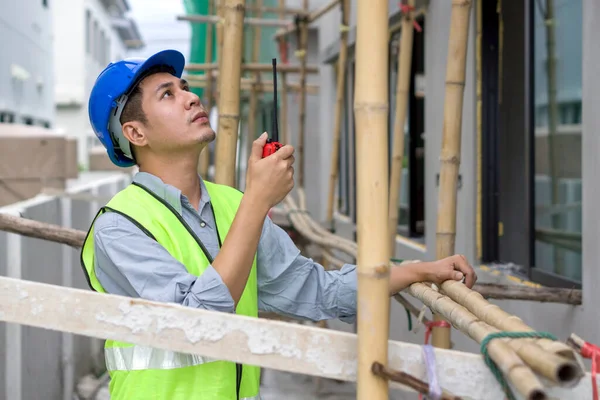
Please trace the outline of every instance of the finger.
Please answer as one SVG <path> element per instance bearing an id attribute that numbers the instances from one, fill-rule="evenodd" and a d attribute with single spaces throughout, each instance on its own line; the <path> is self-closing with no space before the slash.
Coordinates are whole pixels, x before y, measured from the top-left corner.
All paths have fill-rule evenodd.
<path id="1" fill-rule="evenodd" d="M 266 143 L 267 138 L 267 134 L 265 131 L 262 135 L 253 142 L 252 147 L 250 158 L 253 159 L 257 160 L 262 158 L 262 155 L 263 149 Z"/>
<path id="2" fill-rule="evenodd" d="M 466 260 L 465 256 L 458 256 L 454 262 L 454 268 L 462 272 L 465 277 L 465 285 L 470 288 L 474 285 L 475 279 L 475 273 L 472 267 Z"/>
<path id="3" fill-rule="evenodd" d="M 277 152 L 278 158 L 283 159 L 287 159 L 293 155 L 295 150 L 293 146 L 289 145 L 284 145 L 284 146 L 280 148 Z"/>

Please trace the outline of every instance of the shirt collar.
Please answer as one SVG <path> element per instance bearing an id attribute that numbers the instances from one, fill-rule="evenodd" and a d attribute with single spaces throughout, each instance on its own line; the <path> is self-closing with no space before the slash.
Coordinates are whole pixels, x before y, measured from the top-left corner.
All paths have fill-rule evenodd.
<path id="1" fill-rule="evenodd" d="M 165 183 L 158 177 L 152 174 L 145 172 L 137 172 L 133 178 L 133 182 L 137 183 L 149 189 L 160 198 L 165 201 L 170 205 L 181 215 L 184 200 L 189 204 L 187 197 L 181 193 L 179 189 L 171 185 Z M 201 196 L 198 210 L 201 212 L 210 201 L 210 196 L 203 180 L 199 175 L 200 182 Z"/>

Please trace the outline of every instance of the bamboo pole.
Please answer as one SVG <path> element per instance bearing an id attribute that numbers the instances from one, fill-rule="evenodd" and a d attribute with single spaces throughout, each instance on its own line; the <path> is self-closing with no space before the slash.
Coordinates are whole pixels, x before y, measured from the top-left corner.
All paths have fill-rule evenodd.
<path id="1" fill-rule="evenodd" d="M 226 75 L 227 79 L 221 79 L 220 86 L 218 135 L 217 135 L 215 183 L 222 184 L 235 187 L 235 168 L 240 106 L 240 85 L 243 26 L 245 0 L 225 0 L 224 7 L 223 58 L 220 73 L 221 78 Z"/>
<path id="2" fill-rule="evenodd" d="M 263 26 L 274 27 L 287 27 L 293 22 L 289 20 L 282 20 L 268 19 L 245 17 L 242 23 L 245 25 Z M 197 14 L 195 15 L 180 15 L 176 17 L 177 20 L 182 21 L 188 21 L 192 23 L 199 23 L 216 24 L 221 22 L 220 18 L 215 15 L 203 15 Z"/>
<path id="3" fill-rule="evenodd" d="M 340 50 L 337 62 L 337 76 L 336 99 L 334 114 L 334 122 L 331 163 L 330 168 L 330 177 L 326 221 L 330 228 L 333 229 L 333 218 L 335 195 L 335 190 L 338 177 L 341 129 L 346 79 L 346 70 L 348 47 L 348 28 L 351 2 L 348 0 L 341 0 L 340 4 L 342 17 L 340 40 L 341 41 Z"/>
<path id="4" fill-rule="evenodd" d="M 288 120 L 287 112 L 288 108 L 288 89 L 287 74 L 285 71 L 281 71 L 278 67 L 278 72 L 280 72 L 281 78 L 281 88 L 283 95 L 281 96 L 280 119 L 280 128 L 281 138 L 280 136 L 281 143 L 285 144 L 289 143 Z M 285 37 L 279 37 L 280 45 L 285 46 L 287 43 Z M 282 8 L 285 6 L 285 0 L 279 0 L 279 7 Z M 287 48 L 286 51 L 286 57 L 282 61 L 284 65 L 288 64 L 287 53 Z M 280 14 L 280 18 L 284 18 L 282 14 Z"/>
<path id="5" fill-rule="evenodd" d="M 224 24 L 220 23 L 216 25 L 217 45 L 217 63 L 213 63 L 199 64 L 202 65 L 210 65 L 215 67 L 211 69 L 197 69 L 191 71 L 199 71 L 204 70 L 212 79 L 212 72 L 215 68 L 218 71 L 222 71 L 223 49 L 223 40 L 224 36 L 223 34 Z M 217 82 L 216 93 L 217 95 L 215 99 L 219 112 L 221 83 L 220 75 L 217 75 L 216 84 Z M 224 16 L 224 10 L 222 2 L 218 0 L 208 0 L 210 1 L 214 1 L 217 6 L 217 14 L 223 22 Z M 215 154 L 216 152 L 216 146 L 215 148 Z"/>
<path id="6" fill-rule="evenodd" d="M 439 196 L 437 213 L 436 252 L 436 258 L 440 259 L 453 255 L 455 250 L 457 181 L 460 162 L 461 132 L 463 99 L 465 80 L 466 60 L 471 4 L 471 0 L 452 0 L 452 7 L 448 51 L 448 57 L 446 75 L 446 88 L 444 108 L 444 122 L 440 160 L 441 166 L 440 171 Z M 432 331 L 432 344 L 437 347 L 444 348 L 450 348 L 450 327 L 434 327 Z M 440 317 L 434 314 L 434 321 L 441 321 Z"/>
<path id="7" fill-rule="evenodd" d="M 299 188 L 304 188 L 304 177 L 305 173 L 304 169 L 305 161 L 304 153 L 305 141 L 306 107 L 306 78 L 308 42 L 308 22 L 306 17 L 299 17 L 299 25 L 300 30 L 297 45 L 296 55 L 300 60 L 300 84 L 301 88 L 300 95 L 299 120 L 298 137 L 296 146 L 297 162 L 298 166 L 297 171 L 297 180 Z M 303 0 L 303 9 L 308 11 L 308 0 Z"/>
<path id="8" fill-rule="evenodd" d="M 207 179 L 210 160 L 210 149 L 207 143 L 200 155 L 198 170 L 199 175 Z M 210 71 L 205 71 L 205 77 L 207 75 L 205 96 L 206 98 L 204 106 L 209 114 L 212 108 L 213 92 L 213 80 Z M 206 26 L 206 39 L 205 60 L 208 62 L 212 62 L 213 54 L 212 50 L 213 34 L 214 27 L 211 25 Z M 210 14 L 214 13 L 214 4 L 212 0 L 208 4 Z"/>
<path id="9" fill-rule="evenodd" d="M 283 0 L 284 4 L 277 7 L 273 7 L 252 5 L 246 5 L 246 11 L 265 13 L 275 13 L 279 14 L 279 19 L 284 19 L 286 15 L 304 15 L 304 10 L 300 8 L 285 8 L 285 0 Z"/>
<path id="10" fill-rule="evenodd" d="M 241 70 L 245 72 L 251 71 L 254 72 L 272 72 L 272 64 L 260 63 L 257 64 L 253 63 L 245 63 L 241 65 Z M 196 71 L 215 70 L 220 68 L 216 63 L 188 63 L 184 69 L 188 71 Z M 298 65 L 283 64 L 285 65 L 277 65 L 277 72 L 300 73 L 302 67 Z M 306 65 L 306 74 L 317 74 L 319 71 L 318 66 L 314 65 Z"/>
<path id="11" fill-rule="evenodd" d="M 482 28 L 483 24 L 482 17 L 482 5 L 483 0 L 477 0 L 476 7 L 476 150 L 476 220 L 476 232 L 475 236 L 476 240 L 476 260 L 481 261 L 483 256 L 482 211 L 483 206 L 482 193 L 482 129 L 483 113 L 482 108 L 483 104 L 482 97 Z"/>
<path id="12" fill-rule="evenodd" d="M 357 331 L 358 337 L 357 399 L 379 400 L 388 398 L 388 381 L 374 375 L 371 370 L 372 364 L 377 361 L 386 367 L 388 360 L 389 311 L 390 307 L 389 286 L 389 258 L 387 242 L 388 162 L 388 105 L 387 101 L 388 75 L 388 0 L 358 0 L 357 13 L 356 66 L 354 108 L 356 124 L 357 198 L 358 211 L 357 215 L 358 255 L 357 265 L 358 287 Z"/>
<path id="13" fill-rule="evenodd" d="M 388 228 L 390 251 L 390 255 L 395 255 L 395 247 L 399 214 L 399 210 L 398 203 L 401 186 L 404 155 L 404 138 L 405 134 L 404 130 L 408 106 L 411 75 L 411 69 L 413 46 L 414 24 L 414 13 L 412 10 L 415 4 L 415 0 L 408 0 L 407 4 L 410 9 L 404 16 L 402 24 L 400 48 L 398 52 L 398 68 L 396 94 L 396 103 L 394 125 L 393 148 L 391 164 L 390 180 L 389 207 L 389 219 Z"/>
<path id="14" fill-rule="evenodd" d="M 556 143 L 555 144 L 558 120 L 557 85 L 556 81 L 557 71 L 556 73 L 555 34 L 554 0 L 546 0 L 545 16 L 544 14 L 546 30 L 547 70 L 548 122 L 548 150 L 549 172 L 551 183 L 551 206 L 558 204 L 559 198 L 558 163 Z M 563 267 L 559 260 L 558 250 L 557 246 L 553 246 L 553 250 L 554 272 L 560 275 L 564 272 Z M 557 229 L 560 222 L 560 214 L 554 213 L 551 218 L 551 228 Z"/>
<path id="15" fill-rule="evenodd" d="M 258 97 L 259 96 L 258 83 L 260 80 L 260 72 L 255 72 L 254 74 L 257 84 L 253 84 L 250 95 L 250 99 L 248 119 L 248 127 L 246 148 L 248 158 L 251 153 L 252 144 L 256 134 L 256 120 Z M 254 33 L 252 47 L 252 53 L 251 57 L 253 63 L 258 63 L 260 55 L 261 33 L 261 26 L 255 24 L 254 29 Z M 262 17 L 262 13 L 260 9 L 262 6 L 262 0 L 256 0 L 255 6 L 260 11 L 256 11 L 256 17 L 258 18 Z"/>
<path id="16" fill-rule="evenodd" d="M 479 319 L 504 331 L 533 332 L 534 330 L 523 322 L 519 317 L 509 314 L 496 305 L 491 303 L 484 299 L 480 293 L 469 289 L 462 283 L 455 281 L 446 281 L 441 286 L 443 293 L 456 302 L 464 307 Z M 576 358 L 571 348 L 564 343 L 543 338 L 532 340 L 545 350 L 570 360 L 574 360 Z"/>

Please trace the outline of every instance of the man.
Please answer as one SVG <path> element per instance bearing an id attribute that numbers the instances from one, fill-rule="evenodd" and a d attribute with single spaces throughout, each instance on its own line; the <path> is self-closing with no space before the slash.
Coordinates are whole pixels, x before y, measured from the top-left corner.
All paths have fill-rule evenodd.
<path id="1" fill-rule="evenodd" d="M 91 226 L 82 250 L 82 264 L 91 287 L 97 291 L 255 317 L 259 309 L 313 321 L 337 318 L 352 323 L 356 314 L 356 266 L 346 264 L 340 271 L 325 271 L 322 266 L 302 256 L 287 234 L 267 217 L 268 210 L 283 200 L 293 187 L 293 147 L 286 145 L 273 155 L 262 159 L 262 149 L 266 142 L 265 133 L 254 142 L 248 164 L 245 192 L 202 180 L 196 172 L 199 154 L 215 137 L 202 104 L 181 77 L 185 58 L 178 52 L 166 49 L 145 60 L 130 59 L 111 64 L 99 75 L 90 95 L 89 112 L 91 124 L 113 163 L 121 167 L 137 165 L 139 169 L 132 184 L 117 194 L 98 214 Z M 108 340 L 106 344 L 106 364 L 111 376 L 110 392 L 112 400 L 125 399 L 259 399 L 260 368 Z M 466 286 L 472 286 L 476 279 L 473 269 L 461 255 L 446 259 L 393 268 L 390 277 L 390 296 L 417 281 L 465 280 Z"/>

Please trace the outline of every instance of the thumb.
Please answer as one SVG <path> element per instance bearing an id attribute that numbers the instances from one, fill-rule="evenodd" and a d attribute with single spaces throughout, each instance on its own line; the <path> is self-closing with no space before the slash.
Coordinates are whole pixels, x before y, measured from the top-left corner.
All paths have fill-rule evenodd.
<path id="1" fill-rule="evenodd" d="M 253 159 L 257 160 L 262 158 L 262 155 L 263 149 L 266 143 L 267 138 L 267 134 L 265 131 L 262 135 L 253 142 L 250 158 Z"/>
<path id="2" fill-rule="evenodd" d="M 458 271 L 454 271 L 452 275 L 452 277 L 454 280 L 461 281 L 463 279 L 464 275 L 462 272 Z"/>

